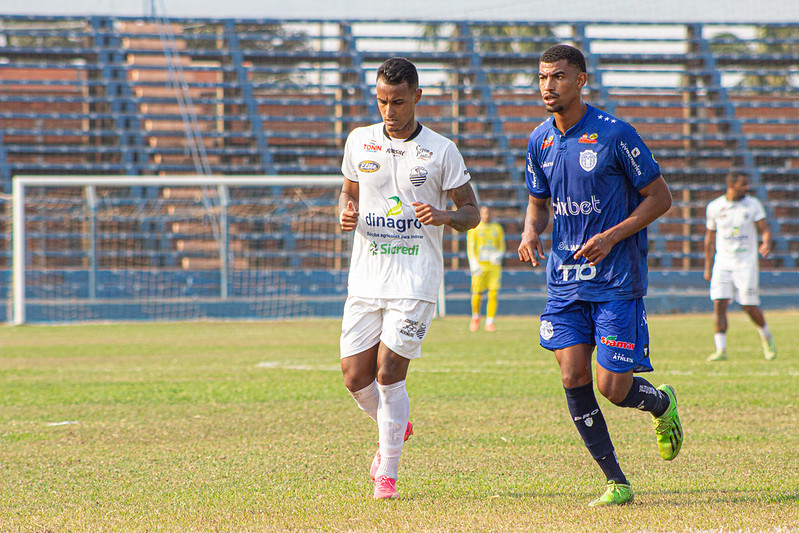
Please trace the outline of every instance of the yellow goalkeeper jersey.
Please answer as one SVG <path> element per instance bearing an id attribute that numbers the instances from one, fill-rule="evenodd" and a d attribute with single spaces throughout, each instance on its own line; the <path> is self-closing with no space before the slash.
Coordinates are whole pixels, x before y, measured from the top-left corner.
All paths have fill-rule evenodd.
<path id="1" fill-rule="evenodd" d="M 506 249 L 504 231 L 501 225 L 495 222 L 485 223 L 482 222 L 474 228 L 467 231 L 467 252 L 470 263 L 476 261 L 480 263 L 494 265 L 501 265 L 503 256 Z"/>

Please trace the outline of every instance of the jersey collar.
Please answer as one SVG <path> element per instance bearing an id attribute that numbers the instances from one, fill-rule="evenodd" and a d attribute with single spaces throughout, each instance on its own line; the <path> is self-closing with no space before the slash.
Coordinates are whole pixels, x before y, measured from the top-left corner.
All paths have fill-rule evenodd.
<path id="1" fill-rule="evenodd" d="M 417 126 L 413 133 L 408 138 L 403 140 L 402 142 L 407 142 L 412 140 L 418 136 L 422 132 L 423 127 L 421 123 L 417 122 Z M 394 140 L 388 133 L 386 129 L 385 125 L 382 126 L 383 134 L 386 138 L 390 140 Z"/>
<path id="2" fill-rule="evenodd" d="M 568 136 L 578 130 L 578 135 L 582 135 L 586 123 L 591 120 L 594 115 L 596 115 L 597 109 L 586 103 L 586 111 L 579 121 L 570 128 L 564 133 L 562 134 L 555 124 L 554 116 L 550 117 L 551 123 L 551 129 L 559 136 Z"/>

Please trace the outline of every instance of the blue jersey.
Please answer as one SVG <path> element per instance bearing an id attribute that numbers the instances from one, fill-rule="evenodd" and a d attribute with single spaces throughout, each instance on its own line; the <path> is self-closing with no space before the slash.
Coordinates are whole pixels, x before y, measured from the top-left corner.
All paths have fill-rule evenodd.
<path id="1" fill-rule="evenodd" d="M 551 198 L 554 215 L 552 244 L 547 263 L 547 288 L 549 297 L 565 300 L 604 301 L 638 298 L 646 295 L 648 242 L 645 228 L 615 245 L 607 256 L 593 267 L 583 258 L 576 260 L 572 257 L 591 237 L 618 224 L 629 216 L 644 199 L 638 191 L 651 183 L 660 176 L 659 165 L 634 128 L 625 122 L 589 105 L 580 121 L 563 134 L 556 128 L 553 116 L 537 127 L 529 136 L 525 180 L 530 195 L 537 198 Z"/>

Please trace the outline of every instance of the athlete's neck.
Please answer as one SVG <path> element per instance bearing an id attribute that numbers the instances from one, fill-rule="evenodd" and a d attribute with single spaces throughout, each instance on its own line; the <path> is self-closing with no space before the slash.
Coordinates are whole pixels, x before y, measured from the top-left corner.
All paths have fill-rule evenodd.
<path id="1" fill-rule="evenodd" d="M 568 109 L 563 109 L 554 113 L 553 114 L 556 127 L 560 132 L 565 134 L 568 130 L 580 121 L 587 111 L 587 105 L 580 100 L 578 104 L 572 106 Z"/>
<path id="2" fill-rule="evenodd" d="M 411 140 L 418 136 L 422 129 L 422 125 L 417 120 L 415 123 L 416 125 L 412 133 L 407 138 L 399 137 L 395 137 L 390 135 L 385 125 L 383 127 L 383 132 L 386 137 L 390 139 L 399 140 L 406 142 Z"/>

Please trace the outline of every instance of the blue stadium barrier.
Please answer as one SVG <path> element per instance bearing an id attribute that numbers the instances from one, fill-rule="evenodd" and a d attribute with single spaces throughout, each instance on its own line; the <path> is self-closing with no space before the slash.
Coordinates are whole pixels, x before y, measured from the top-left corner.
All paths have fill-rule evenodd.
<path id="1" fill-rule="evenodd" d="M 106 320 L 142 321 L 163 320 L 165 316 L 177 316 L 192 319 L 222 320 L 227 319 L 281 319 L 301 317 L 341 317 L 346 296 L 347 273 L 343 271 L 303 270 L 287 271 L 233 273 L 229 285 L 232 294 L 226 299 L 219 298 L 219 274 L 207 271 L 98 271 L 96 298 L 88 298 L 88 272 L 67 271 L 43 274 L 32 272 L 25 317 L 29 323 L 53 323 Z M 707 284 L 699 271 L 687 272 L 653 270 L 649 276 L 649 288 L 645 303 L 649 314 L 686 313 L 710 313 L 712 309 Z M 499 295 L 499 315 L 540 315 L 546 300 L 545 276 L 543 270 L 505 270 Z M 796 309 L 799 293 L 799 271 L 787 272 L 761 272 L 761 299 L 763 309 Z M 449 315 L 470 315 L 470 275 L 467 270 L 445 272 L 446 308 Z M 0 298 L 7 298 L 10 285 L 10 271 L 0 269 Z M 10 321 L 9 309 L 4 305 L 0 309 L 0 321 Z M 271 304 L 278 296 L 289 303 Z M 58 299 L 52 296 L 56 284 Z M 173 288 L 164 294 L 164 286 Z"/>

